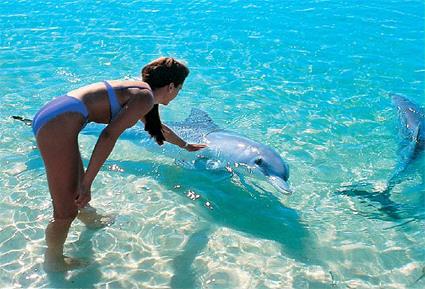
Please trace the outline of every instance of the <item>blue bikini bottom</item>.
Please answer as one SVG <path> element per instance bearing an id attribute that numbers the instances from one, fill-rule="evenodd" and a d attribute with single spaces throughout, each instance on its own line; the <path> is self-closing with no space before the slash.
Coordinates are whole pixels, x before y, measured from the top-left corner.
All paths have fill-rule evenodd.
<path id="1" fill-rule="evenodd" d="M 41 128 L 41 127 L 54 118 L 64 113 L 69 112 L 75 112 L 79 113 L 84 117 L 85 121 L 84 127 L 88 121 L 88 111 L 84 103 L 80 100 L 76 98 L 66 95 L 56 98 L 45 105 L 41 108 L 35 116 L 32 122 L 32 129 L 35 136 Z"/>

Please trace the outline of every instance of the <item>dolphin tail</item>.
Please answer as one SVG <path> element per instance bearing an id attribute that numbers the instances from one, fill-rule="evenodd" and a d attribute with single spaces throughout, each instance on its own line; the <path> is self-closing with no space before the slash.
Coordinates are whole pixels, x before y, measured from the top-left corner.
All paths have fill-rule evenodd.
<path id="1" fill-rule="evenodd" d="M 10 117 L 16 120 L 22 121 L 25 125 L 30 126 L 32 125 L 32 121 L 33 120 L 29 119 L 19 116 L 12 116 Z"/>

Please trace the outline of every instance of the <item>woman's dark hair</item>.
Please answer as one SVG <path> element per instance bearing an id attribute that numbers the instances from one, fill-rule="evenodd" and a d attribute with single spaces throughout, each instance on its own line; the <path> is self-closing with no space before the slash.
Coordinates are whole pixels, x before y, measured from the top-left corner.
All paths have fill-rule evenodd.
<path id="1" fill-rule="evenodd" d="M 183 64 L 173 58 L 167 57 L 161 57 L 151 62 L 144 67 L 141 72 L 143 81 L 149 84 L 152 89 L 153 90 L 173 83 L 176 87 L 182 84 L 189 73 L 189 69 Z M 155 104 L 153 108 L 145 115 L 145 130 L 153 137 L 159 145 L 162 145 L 165 140 L 162 130 L 162 125 L 159 114 L 159 109 L 158 104 Z"/>

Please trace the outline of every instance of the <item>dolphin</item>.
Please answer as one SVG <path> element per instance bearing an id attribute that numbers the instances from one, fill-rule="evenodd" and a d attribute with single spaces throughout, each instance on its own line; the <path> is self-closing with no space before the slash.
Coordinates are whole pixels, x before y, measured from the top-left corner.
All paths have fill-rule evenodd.
<path id="1" fill-rule="evenodd" d="M 420 107 L 405 97 L 400 95 L 393 95 L 392 98 L 393 103 L 396 107 L 399 113 L 399 117 L 402 125 L 400 130 L 403 140 L 403 141 L 400 145 L 400 152 L 398 165 L 388 183 L 388 188 L 391 190 L 397 183 L 401 182 L 400 177 L 408 168 L 412 164 L 420 157 L 425 149 L 425 111 Z"/>
<path id="2" fill-rule="evenodd" d="M 289 166 L 273 148 L 244 136 L 228 130 L 220 129 L 209 116 L 206 112 L 192 107 L 190 115 L 184 120 L 180 122 L 169 123 L 168 126 L 180 136 L 187 141 L 195 143 L 206 143 L 208 147 L 200 151 L 195 160 L 187 161 L 183 159 L 177 160 L 177 164 L 187 168 L 200 169 L 226 169 L 230 172 L 237 174 L 244 183 L 243 171 L 249 171 L 253 176 L 262 177 L 275 188 L 279 192 L 286 195 L 293 193 L 288 183 L 289 173 Z M 128 130 L 122 134 L 122 139 L 137 140 L 143 139 L 142 134 L 147 135 L 140 126 Z M 180 157 L 187 158 L 193 158 L 193 153 L 188 154 L 184 152 L 180 152 Z"/>
<path id="3" fill-rule="evenodd" d="M 396 185 L 404 181 L 410 172 L 410 168 L 414 166 L 422 157 L 425 149 L 425 113 L 424 109 L 406 97 L 396 94 L 391 95 L 393 104 L 397 110 L 400 122 L 400 133 L 402 140 L 399 146 L 397 164 L 388 180 L 384 190 L 370 192 L 364 189 L 365 184 L 354 186 L 348 186 L 337 192 L 340 194 L 362 197 L 371 201 L 381 203 L 380 211 L 393 218 L 399 219 L 398 209 L 402 206 L 391 200 L 391 192 Z"/>

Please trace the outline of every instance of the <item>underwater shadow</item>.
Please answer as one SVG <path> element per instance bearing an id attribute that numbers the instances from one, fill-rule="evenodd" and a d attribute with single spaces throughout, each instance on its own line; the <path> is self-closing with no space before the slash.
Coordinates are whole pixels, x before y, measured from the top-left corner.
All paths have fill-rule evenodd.
<path id="1" fill-rule="evenodd" d="M 164 188 L 175 192 L 190 202 L 195 202 L 197 213 L 213 223 L 210 228 L 200 230 L 192 234 L 182 253 L 173 260 L 174 273 L 170 284 L 171 288 L 198 288 L 196 273 L 192 265 L 195 259 L 208 244 L 209 236 L 213 231 L 214 225 L 226 227 L 246 234 L 251 237 L 269 240 L 277 242 L 281 248 L 281 254 L 307 265 L 317 265 L 327 267 L 318 256 L 319 250 L 314 237 L 303 222 L 296 210 L 286 207 L 271 193 L 257 191 L 252 192 L 234 182 L 230 174 L 226 171 L 187 170 L 180 167 L 146 161 L 137 162 L 133 161 L 120 161 L 112 160 L 106 162 L 110 165 L 117 165 L 124 171 L 119 173 L 155 178 Z M 181 183 L 184 179 L 191 180 L 190 184 Z"/>
<path id="2" fill-rule="evenodd" d="M 199 254 L 206 246 L 209 240 L 208 236 L 209 236 L 212 230 L 210 229 L 202 229 L 197 231 L 190 236 L 188 241 L 185 246 L 181 254 L 174 258 L 173 263 L 174 274 L 171 279 L 170 283 L 170 287 L 174 289 L 183 288 L 197 288 L 200 286 L 197 282 L 196 274 L 192 267 L 192 265 L 195 259 Z"/>
<path id="3" fill-rule="evenodd" d="M 342 196 L 353 197 L 358 199 L 360 203 L 367 207 L 373 210 L 370 212 L 356 210 L 357 213 L 371 219 L 379 219 L 387 221 L 392 221 L 399 220 L 403 219 L 401 212 L 402 205 L 391 200 L 391 195 L 388 190 L 380 191 L 376 191 L 372 189 L 372 184 L 362 184 L 360 183 L 355 185 L 345 186 L 336 191 L 334 194 Z"/>
<path id="4" fill-rule="evenodd" d="M 227 171 L 203 171 L 189 170 L 174 166 L 145 161 L 140 162 L 130 161 L 118 161 L 112 160 L 107 163 L 117 165 L 125 171 L 121 173 L 142 176 L 152 176 L 163 186 L 169 190 L 174 191 L 186 199 L 198 203 L 197 210 L 202 216 L 218 225 L 230 228 L 247 234 L 253 237 L 275 241 L 281 245 L 283 254 L 306 264 L 315 264 L 319 263 L 315 257 L 315 252 L 314 238 L 300 218 L 296 210 L 286 207 L 271 193 L 250 192 L 245 188 L 235 183 Z M 182 184 L 181 179 L 191 179 L 191 184 Z"/>
<path id="5" fill-rule="evenodd" d="M 396 222 L 403 221 L 407 219 L 418 220 L 424 219 L 425 215 L 423 213 L 423 205 L 425 201 L 425 177 L 422 171 L 421 183 L 403 190 L 404 198 L 407 198 L 411 202 L 409 204 L 405 202 L 395 201 L 392 199 L 394 195 L 392 191 L 395 186 L 401 183 L 412 179 L 414 174 L 410 171 L 425 170 L 421 167 L 412 166 L 409 170 L 406 171 L 403 175 L 398 177 L 397 181 L 388 182 L 386 188 L 382 190 L 376 190 L 373 184 L 365 182 L 359 182 L 355 184 L 343 186 L 333 193 L 337 196 L 344 196 L 357 199 L 360 206 L 356 213 L 370 219 L 377 219 Z M 416 201 L 411 201 L 416 198 Z"/>

